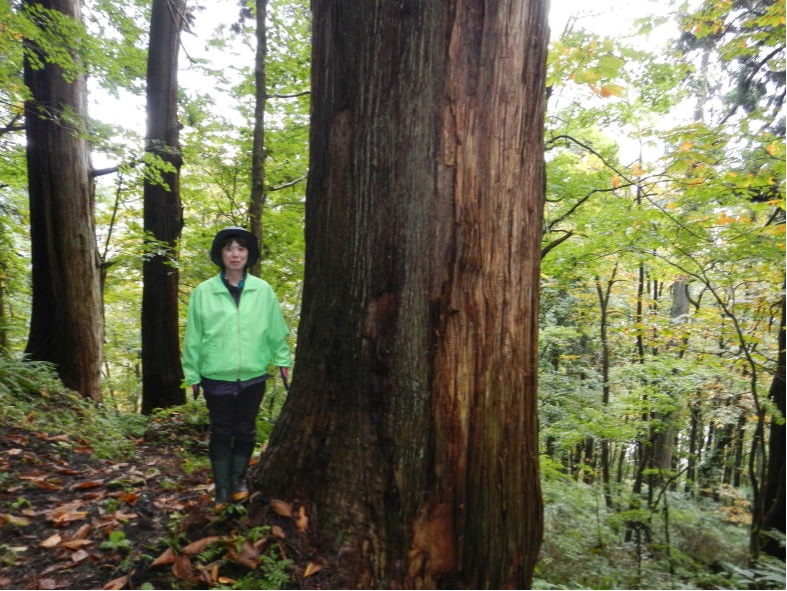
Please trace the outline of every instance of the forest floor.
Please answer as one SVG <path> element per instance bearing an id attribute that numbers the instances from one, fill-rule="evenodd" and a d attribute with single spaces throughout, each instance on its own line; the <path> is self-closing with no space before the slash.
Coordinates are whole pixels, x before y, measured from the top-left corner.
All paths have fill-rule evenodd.
<path id="1" fill-rule="evenodd" d="M 66 434 L 56 436 L 0 425 L 0 589 L 88 589 L 331 588 L 331 569 L 312 555 L 306 524 L 283 501 L 263 501 L 253 496 L 249 501 L 254 507 L 231 506 L 218 514 L 212 507 L 209 472 L 205 465 L 188 471 L 183 452 L 184 441 L 135 441 L 137 450 L 132 460 L 119 462 L 97 459 L 85 442 Z M 251 514 L 259 521 L 251 523 Z"/>

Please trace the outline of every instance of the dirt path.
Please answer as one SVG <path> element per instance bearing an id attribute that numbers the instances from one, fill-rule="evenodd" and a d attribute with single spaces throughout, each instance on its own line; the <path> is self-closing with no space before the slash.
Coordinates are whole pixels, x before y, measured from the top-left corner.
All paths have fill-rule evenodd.
<path id="1" fill-rule="evenodd" d="M 0 587 L 7 589 L 101 589 L 115 579 L 127 575 L 141 555 L 151 555 L 164 548 L 173 514 L 197 512 L 207 507 L 209 482 L 205 471 L 186 474 L 172 448 L 140 445 L 137 460 L 130 462 L 113 462 L 91 458 L 90 449 L 66 435 L 52 436 L 5 427 L 0 432 Z"/>

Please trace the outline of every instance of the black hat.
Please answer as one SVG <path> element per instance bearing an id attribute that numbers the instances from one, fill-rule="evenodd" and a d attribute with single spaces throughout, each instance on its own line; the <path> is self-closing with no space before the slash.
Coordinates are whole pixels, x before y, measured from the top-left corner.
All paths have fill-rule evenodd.
<path id="1" fill-rule="evenodd" d="M 240 238 L 239 242 L 249 250 L 247 267 L 252 266 L 257 260 L 259 256 L 259 248 L 255 236 L 243 228 L 236 226 L 231 226 L 218 232 L 214 238 L 210 253 L 211 260 L 219 267 L 223 267 L 223 262 L 221 250 L 226 241 L 231 238 Z"/>

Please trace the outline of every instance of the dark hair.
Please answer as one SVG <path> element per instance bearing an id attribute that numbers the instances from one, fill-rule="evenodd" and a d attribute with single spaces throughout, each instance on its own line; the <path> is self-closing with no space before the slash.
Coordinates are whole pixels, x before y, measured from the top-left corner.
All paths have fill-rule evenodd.
<path id="1" fill-rule="evenodd" d="M 229 244 L 234 240 L 247 249 L 249 253 L 248 258 L 247 266 L 252 266 L 257 260 L 259 256 L 259 248 L 256 239 L 253 234 L 242 228 L 237 226 L 232 226 L 219 231 L 215 236 L 211 247 L 210 254 L 211 259 L 218 267 L 223 267 L 222 257 L 221 252 L 225 246 Z"/>
<path id="2" fill-rule="evenodd" d="M 251 242 L 246 236 L 240 234 L 230 235 L 219 242 L 218 247 L 221 251 L 228 246 L 234 241 L 238 243 L 241 246 L 249 250 L 252 248 L 250 242 Z"/>

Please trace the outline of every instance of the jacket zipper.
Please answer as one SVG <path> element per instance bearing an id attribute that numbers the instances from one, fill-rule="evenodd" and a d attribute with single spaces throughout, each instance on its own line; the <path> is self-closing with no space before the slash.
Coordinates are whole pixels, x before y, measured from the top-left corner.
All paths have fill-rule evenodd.
<path id="1" fill-rule="evenodd" d="M 240 310 L 240 302 L 235 302 L 233 297 L 233 303 L 236 303 L 236 329 L 238 352 L 237 384 L 235 396 L 237 397 L 240 391 L 240 387 L 243 362 L 243 355 L 241 333 Z"/>

